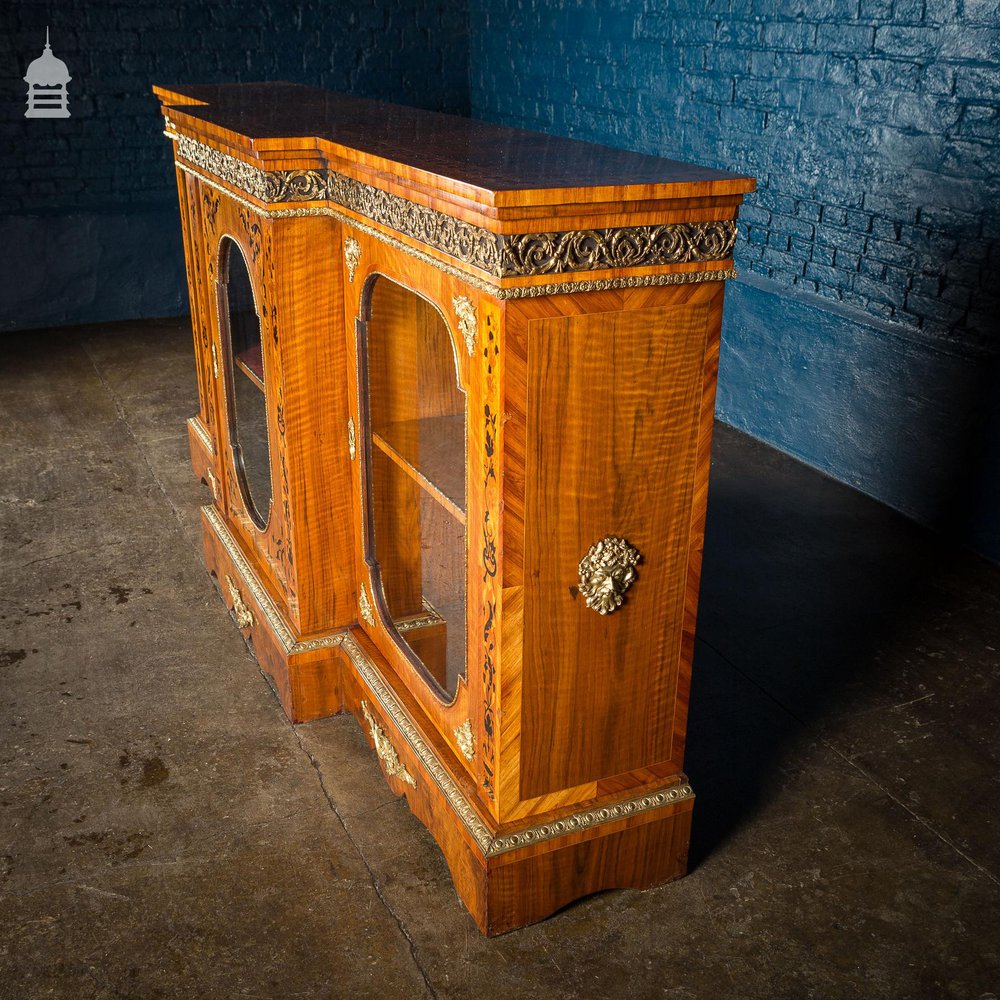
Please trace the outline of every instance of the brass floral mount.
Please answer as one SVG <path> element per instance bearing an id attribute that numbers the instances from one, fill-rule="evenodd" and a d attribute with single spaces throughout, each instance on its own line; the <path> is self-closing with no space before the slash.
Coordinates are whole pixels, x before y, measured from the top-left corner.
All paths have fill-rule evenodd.
<path id="1" fill-rule="evenodd" d="M 352 415 L 348 420 L 348 444 L 349 456 L 352 462 L 356 459 L 356 428 Z"/>
<path id="2" fill-rule="evenodd" d="M 459 727 L 455 728 L 454 733 L 459 750 L 466 759 L 471 762 L 475 754 L 475 742 L 470 719 L 466 719 Z"/>
<path id="3" fill-rule="evenodd" d="M 361 707 L 372 737 L 377 755 L 381 761 L 388 775 L 396 777 L 403 782 L 415 788 L 416 781 L 399 759 L 398 755 L 384 732 L 375 720 L 366 701 L 362 700 Z"/>
<path id="4" fill-rule="evenodd" d="M 238 626 L 242 629 L 252 628 L 255 624 L 254 617 L 251 611 L 244 602 L 242 598 L 241 593 L 235 581 L 227 574 L 226 579 L 233 605 L 233 610 Z"/>
<path id="5" fill-rule="evenodd" d="M 594 544 L 579 564 L 580 590 L 586 601 L 586 605 L 602 615 L 607 615 L 617 610 L 624 601 L 624 594 L 636 578 L 635 566 L 641 559 L 641 554 L 622 537 L 608 536 Z"/>
<path id="6" fill-rule="evenodd" d="M 351 236 L 347 236 L 344 241 L 344 253 L 349 275 L 349 281 L 353 283 L 357 267 L 360 261 L 361 253 L 361 247 L 358 241 Z"/>
<path id="7" fill-rule="evenodd" d="M 453 297 L 453 304 L 459 323 L 459 327 L 464 339 L 469 355 L 473 355 L 477 331 L 477 318 L 475 306 L 471 299 L 463 295 Z"/>
<path id="8" fill-rule="evenodd" d="M 359 589 L 359 612 L 362 619 L 370 627 L 374 627 L 375 622 L 373 609 L 364 583 L 362 583 Z"/>

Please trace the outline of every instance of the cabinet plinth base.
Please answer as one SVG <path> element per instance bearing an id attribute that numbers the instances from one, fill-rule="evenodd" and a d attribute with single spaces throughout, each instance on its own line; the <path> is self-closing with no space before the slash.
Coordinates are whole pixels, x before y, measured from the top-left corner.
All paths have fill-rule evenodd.
<path id="1" fill-rule="evenodd" d="M 379 756 L 387 782 L 397 794 L 405 795 L 410 809 L 436 839 L 449 866 L 458 894 L 482 932 L 493 937 L 540 920 L 578 899 L 602 890 L 616 888 L 648 889 L 686 874 L 694 796 L 683 774 L 675 775 L 672 783 L 645 788 L 632 798 L 596 801 L 506 826 L 498 824 L 478 806 L 470 780 L 447 746 L 430 731 L 418 731 L 411 716 L 384 681 L 377 666 L 378 653 L 362 633 L 352 632 L 341 644 L 344 707 L 353 713 Z"/>
<path id="2" fill-rule="evenodd" d="M 438 842 L 451 871 L 457 892 L 483 934 L 498 935 L 543 919 L 577 899 L 608 888 L 650 888 L 685 875 L 694 796 L 682 773 L 665 783 L 643 788 L 627 799 L 602 799 L 509 825 L 500 825 L 478 805 L 476 788 L 451 749 L 429 726 L 421 726 L 386 681 L 379 652 L 357 627 L 341 629 L 316 638 L 298 641 L 241 552 L 215 507 L 202 508 L 206 564 L 290 720 L 302 723 L 347 709 L 355 716 L 380 759 L 386 780 Z"/>
<path id="3" fill-rule="evenodd" d="M 214 455 L 211 436 L 199 418 L 195 416 L 188 419 L 187 424 L 187 430 L 192 468 L 197 479 L 205 483 L 214 492 L 210 475 L 214 476 L 212 470 Z"/>
<path id="4" fill-rule="evenodd" d="M 304 722 L 335 714 L 342 709 L 340 667 L 335 652 L 345 630 L 336 630 L 325 635 L 304 640 L 297 638 L 250 567 L 216 509 L 208 505 L 202 509 L 204 556 L 207 569 L 216 580 L 223 599 L 232 610 L 238 626 L 251 645 L 259 666 L 268 678 L 288 718 L 293 722 Z"/>
<path id="5" fill-rule="evenodd" d="M 616 888 L 648 889 L 686 875 L 693 802 L 689 799 L 684 804 L 661 810 L 654 818 L 636 825 L 611 831 L 602 831 L 591 839 L 572 843 L 565 837 L 551 850 L 489 865 L 485 873 L 486 897 L 482 912 L 472 912 L 483 933 L 491 936 L 505 933 L 544 918 L 572 902 L 601 890 Z"/>

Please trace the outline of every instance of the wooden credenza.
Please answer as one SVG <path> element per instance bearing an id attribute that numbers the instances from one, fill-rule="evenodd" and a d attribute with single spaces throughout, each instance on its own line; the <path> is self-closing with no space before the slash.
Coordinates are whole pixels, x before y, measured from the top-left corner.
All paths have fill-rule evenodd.
<path id="1" fill-rule="evenodd" d="M 188 426 L 193 464 L 214 498 L 203 510 L 205 560 L 292 722 L 348 710 L 355 715 L 379 756 L 384 774 L 441 845 L 460 896 L 483 932 L 496 934 L 541 918 L 576 898 L 606 887 L 648 887 L 684 874 L 694 797 L 682 767 L 702 547 L 724 282 L 731 275 L 737 208 L 754 181 L 720 171 L 292 85 L 156 87 L 174 146 L 201 401 Z"/>

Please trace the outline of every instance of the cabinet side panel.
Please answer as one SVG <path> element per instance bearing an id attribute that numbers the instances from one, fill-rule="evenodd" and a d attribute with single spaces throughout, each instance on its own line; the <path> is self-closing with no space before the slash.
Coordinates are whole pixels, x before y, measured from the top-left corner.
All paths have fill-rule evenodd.
<path id="1" fill-rule="evenodd" d="M 215 399 L 211 357 L 211 339 L 206 315 L 207 307 L 203 269 L 202 240 L 198 203 L 198 181 L 178 168 L 176 175 L 193 338 L 198 382 L 199 404 L 198 418 L 205 429 L 211 434 L 214 448 L 215 437 Z"/>
<path id="2" fill-rule="evenodd" d="M 540 319 L 529 325 L 526 428 L 524 649 L 521 764 L 521 795 L 529 798 L 671 759 L 675 693 L 679 673 L 707 338 L 713 315 L 708 301 L 693 293 L 691 298 L 658 308 Z M 619 610 L 603 616 L 587 606 L 579 590 L 578 564 L 593 544 L 608 536 L 622 536 L 642 554 L 636 578 Z"/>

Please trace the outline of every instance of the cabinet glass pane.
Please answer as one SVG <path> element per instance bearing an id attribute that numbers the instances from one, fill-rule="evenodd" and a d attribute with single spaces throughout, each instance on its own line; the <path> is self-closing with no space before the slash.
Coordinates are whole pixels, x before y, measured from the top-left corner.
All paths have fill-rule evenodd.
<path id="1" fill-rule="evenodd" d="M 440 313 L 423 298 L 382 276 L 372 287 L 365 345 L 369 434 L 369 546 L 379 612 L 433 686 L 450 699 L 466 669 L 466 396 L 460 388 L 452 339 Z"/>
<path id="2" fill-rule="evenodd" d="M 245 507 L 259 528 L 263 528 L 268 519 L 272 497 L 266 409 L 266 396 L 260 322 L 256 310 L 249 273 L 241 249 L 232 239 L 225 237 L 222 242 L 220 264 L 221 286 L 220 314 L 223 320 L 223 338 L 228 338 L 226 376 L 228 392 L 231 441 Z"/>

